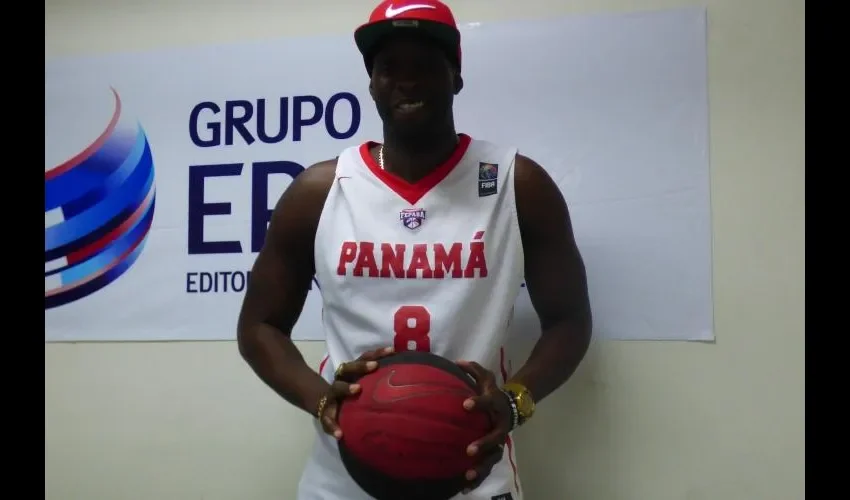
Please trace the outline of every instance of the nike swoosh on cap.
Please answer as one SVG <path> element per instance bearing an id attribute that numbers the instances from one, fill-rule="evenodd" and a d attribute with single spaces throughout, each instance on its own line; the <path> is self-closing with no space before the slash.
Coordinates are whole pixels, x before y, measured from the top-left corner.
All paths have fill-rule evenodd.
<path id="1" fill-rule="evenodd" d="M 466 391 L 455 386 L 425 381 L 418 383 L 398 385 L 392 383 L 392 378 L 396 373 L 394 369 L 386 376 L 382 380 L 378 382 L 372 392 L 372 397 L 374 401 L 381 403 L 390 403 L 413 398 L 424 397 L 436 394 L 442 394 L 449 393 L 464 397 L 470 397 L 474 395 L 471 389 Z"/>
<path id="2" fill-rule="evenodd" d="M 391 18 L 409 11 L 415 10 L 426 9 L 436 9 L 436 7 L 432 5 L 422 4 L 416 4 L 408 5 L 396 8 L 391 4 L 386 8 L 385 15 L 387 18 Z"/>

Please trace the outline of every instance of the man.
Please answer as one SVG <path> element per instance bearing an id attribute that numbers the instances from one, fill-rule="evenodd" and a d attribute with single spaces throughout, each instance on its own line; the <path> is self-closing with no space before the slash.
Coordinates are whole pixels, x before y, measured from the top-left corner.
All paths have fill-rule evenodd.
<path id="1" fill-rule="evenodd" d="M 460 35 L 449 7 L 434 0 L 387 0 L 375 9 L 369 21 L 354 33 L 370 77 L 369 90 L 383 123 L 383 144 L 370 142 L 344 150 L 337 159 L 314 164 L 297 177 L 279 200 L 271 219 L 265 243 L 254 266 L 237 327 L 240 352 L 261 379 L 285 399 L 315 417 L 319 435 L 299 485 L 298 500 L 369 500 L 348 475 L 340 460 L 335 440 L 343 435 L 336 424 L 337 402 L 360 389 L 353 379 L 375 368 L 375 360 L 393 351 L 423 349 L 454 360 L 477 380 L 481 396 L 463 403 L 468 411 L 488 411 L 498 426 L 492 434 L 468 447 L 469 454 L 479 457 L 479 467 L 467 473 L 467 497 L 472 500 L 522 499 L 509 432 L 530 419 L 536 404 L 564 383 L 582 360 L 590 341 L 591 317 L 583 262 L 574 239 L 567 207 L 557 186 L 539 164 L 513 150 L 457 134 L 452 113 L 453 98 L 462 90 Z M 515 301 L 524 278 L 543 331 L 527 362 L 511 377 L 499 364 Z M 314 276 L 320 285 L 328 354 L 317 373 L 308 366 L 290 339 Z"/>

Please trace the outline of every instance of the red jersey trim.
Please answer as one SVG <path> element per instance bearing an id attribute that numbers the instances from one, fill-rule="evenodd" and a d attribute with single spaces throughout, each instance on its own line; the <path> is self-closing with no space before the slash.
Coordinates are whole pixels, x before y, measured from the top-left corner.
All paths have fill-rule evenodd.
<path id="1" fill-rule="evenodd" d="M 389 188 L 413 206 L 432 189 L 449 175 L 460 162 L 467 150 L 471 142 L 471 137 L 465 134 L 459 134 L 459 143 L 450 158 L 417 182 L 411 183 L 381 168 L 370 153 L 370 148 L 378 144 L 372 141 L 362 144 L 359 149 L 362 159 L 371 172 Z"/>

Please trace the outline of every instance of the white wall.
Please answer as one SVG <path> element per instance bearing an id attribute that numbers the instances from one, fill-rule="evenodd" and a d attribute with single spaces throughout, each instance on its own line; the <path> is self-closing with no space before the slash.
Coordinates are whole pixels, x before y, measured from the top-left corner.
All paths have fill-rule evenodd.
<path id="1" fill-rule="evenodd" d="M 540 408 L 539 417 L 519 434 L 518 453 L 528 500 L 801 500 L 804 490 L 804 0 L 709 0 L 709 53 L 716 344 L 656 343 L 600 343 L 594 347 L 577 376 Z M 290 500 L 311 439 L 306 415 L 295 412 L 263 386 L 239 358 L 235 344 L 230 343 L 54 344 L 46 346 L 46 478 L 49 500 Z M 46 0 L 46 57 L 304 34 L 349 32 L 367 17 L 373 3 L 362 0 L 325 0 L 312 6 L 298 0 Z M 621 11 L 692 4 L 687 0 L 456 0 L 450 2 L 461 21 L 505 19 L 612 10 Z M 309 361 L 318 362 L 323 346 L 300 345 Z"/>

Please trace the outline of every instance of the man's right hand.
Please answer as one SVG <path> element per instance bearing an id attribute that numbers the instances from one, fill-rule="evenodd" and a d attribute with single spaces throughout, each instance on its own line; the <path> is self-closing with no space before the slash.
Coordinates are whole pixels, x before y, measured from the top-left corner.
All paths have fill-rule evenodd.
<path id="1" fill-rule="evenodd" d="M 357 394 L 360 390 L 360 385 L 355 382 L 363 376 L 375 370 L 378 366 L 377 359 L 390 355 L 394 352 L 392 347 L 366 352 L 355 360 L 340 364 L 335 373 L 335 377 L 328 391 L 319 401 L 316 415 L 326 433 L 338 439 L 342 439 L 342 432 L 337 421 L 340 403 L 346 398 Z"/>

